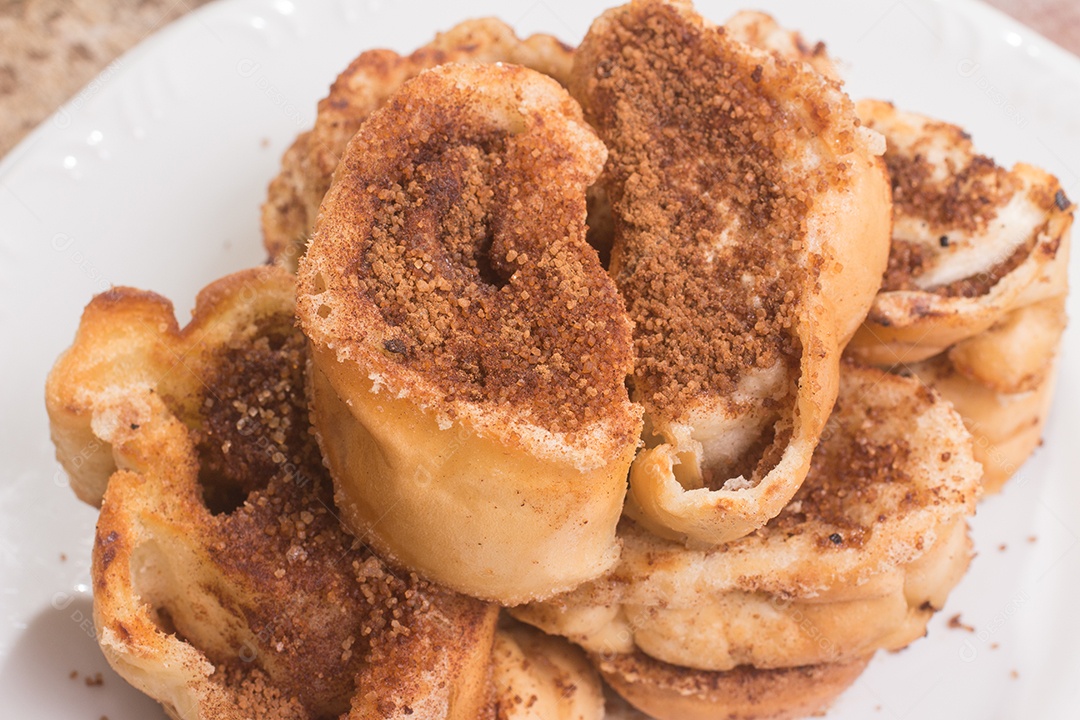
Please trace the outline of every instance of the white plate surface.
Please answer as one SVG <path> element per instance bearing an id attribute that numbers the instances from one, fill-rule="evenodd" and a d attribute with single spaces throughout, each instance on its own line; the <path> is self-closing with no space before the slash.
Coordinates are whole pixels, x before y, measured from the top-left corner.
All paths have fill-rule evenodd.
<path id="1" fill-rule="evenodd" d="M 360 51 L 380 45 L 407 52 L 467 16 L 499 15 L 523 33 L 546 31 L 576 43 L 604 5 L 586 0 L 482 1 L 443 3 L 325 0 L 225 0 L 197 11 L 152 37 L 115 63 L 0 164 L 0 437 L 0 696 L 5 717 L 134 719 L 164 717 L 160 710 L 109 671 L 92 638 L 88 566 L 95 511 L 76 502 L 53 456 L 43 404 L 45 373 L 73 336 L 81 309 L 93 294 L 115 283 L 153 289 L 173 299 L 185 319 L 197 290 L 216 277 L 262 261 L 257 211 L 284 149 L 313 119 L 315 103 L 339 70 Z M 1072 329 L 1066 335 L 1058 395 L 1042 448 L 1000 495 L 983 502 L 973 525 L 979 555 L 924 639 L 899 654 L 882 654 L 828 715 L 832 718 L 1075 718 L 1080 702 L 1080 554 L 1075 546 L 1080 535 L 1080 336 Z M 1080 61 L 1002 15 L 970 1 L 842 0 L 825 3 L 761 0 L 758 5 L 812 38 L 823 38 L 844 65 L 851 95 L 878 97 L 964 125 L 982 150 L 1006 165 L 1023 158 L 1059 175 L 1071 197 L 1080 198 Z M 699 9 L 720 22 L 742 6 L 701 0 Z M 974 633 L 947 627 L 946 619 L 959 613 Z M 105 684 L 91 688 L 82 678 L 101 672 Z M 1068 305 L 1073 318 L 1080 317 L 1075 295 Z"/>

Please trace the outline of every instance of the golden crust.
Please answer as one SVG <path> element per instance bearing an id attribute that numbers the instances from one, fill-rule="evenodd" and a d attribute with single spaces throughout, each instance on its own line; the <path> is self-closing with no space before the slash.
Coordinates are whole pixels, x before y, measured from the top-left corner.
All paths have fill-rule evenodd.
<path id="1" fill-rule="evenodd" d="M 841 393 L 808 477 L 793 501 L 760 531 L 717 548 L 694 550 L 657 538 L 628 521 L 619 528 L 624 550 L 618 567 L 602 578 L 549 601 L 514 609 L 515 616 L 550 632 L 565 635 L 591 652 L 627 654 L 638 649 L 668 663 L 720 672 L 746 663 L 762 669 L 848 661 L 884 649 L 901 648 L 924 633 L 926 622 L 966 570 L 970 555 L 965 519 L 974 512 L 981 469 L 972 457 L 971 438 L 952 407 L 918 382 L 867 368 L 845 366 Z"/>
<path id="2" fill-rule="evenodd" d="M 857 679 L 869 661 L 869 656 L 850 662 L 774 670 L 740 668 L 727 672 L 696 671 L 663 663 L 640 653 L 593 658 L 603 678 L 623 697 L 640 710 L 659 720 L 792 720 L 820 713 Z"/>
<path id="3" fill-rule="evenodd" d="M 331 183 L 332 175 L 349 141 L 364 121 L 407 81 L 424 70 L 447 62 L 506 63 L 519 64 L 549 75 L 565 85 L 574 50 L 552 36 L 535 34 L 523 40 L 518 38 L 510 27 L 493 17 L 463 21 L 406 57 L 385 49 L 369 50 L 358 56 L 331 86 L 328 96 L 320 101 L 314 128 L 300 135 L 283 156 L 281 172 L 270 184 L 267 200 L 261 211 L 264 243 L 272 261 L 294 271 L 315 225 L 318 208 Z"/>
<path id="4" fill-rule="evenodd" d="M 549 635 L 505 617 L 495 638 L 493 674 L 498 708 L 497 720 L 603 720 L 605 713 L 603 689 L 598 674 L 583 652 L 562 638 Z"/>
<path id="5" fill-rule="evenodd" d="M 897 109 L 889 103 L 863 100 L 857 107 L 864 122 L 886 135 L 888 146 L 885 157 L 891 173 L 895 197 L 893 245 L 886 281 L 863 325 L 850 344 L 847 352 L 860 361 L 885 366 L 924 360 L 1001 322 L 1010 311 L 1067 292 L 1066 268 L 1073 207 L 1055 177 L 1022 162 L 1008 172 L 974 151 L 970 137 L 961 128 Z"/>
<path id="6" fill-rule="evenodd" d="M 551 79 L 523 67 L 447 64 L 420 74 L 369 119 L 353 140 L 323 204 L 315 237 L 300 264 L 297 308 L 301 326 L 313 345 L 312 377 L 315 420 L 346 521 L 380 550 L 423 574 L 469 594 L 513 604 L 570 587 L 609 568 L 617 554 L 614 533 L 625 491 L 625 476 L 641 430 L 640 409 L 629 401 L 623 382 L 631 367 L 630 324 L 614 286 L 585 240 L 585 189 L 600 171 L 606 152 L 582 119 L 577 104 Z"/>
<path id="7" fill-rule="evenodd" d="M 985 331 L 954 346 L 936 358 L 909 366 L 909 370 L 936 389 L 956 407 L 975 440 L 975 458 L 984 466 L 983 487 L 986 492 L 998 492 L 1041 443 L 1043 430 L 1052 404 L 1059 346 L 1066 323 L 1065 310 L 1066 296 L 1061 295 L 1016 309 Z"/>
<path id="8" fill-rule="evenodd" d="M 878 288 L 888 249 L 888 189 L 879 155 L 883 147 L 877 134 L 860 128 L 851 103 L 836 84 L 796 56 L 748 46 L 697 16 L 688 3 L 640 0 L 600 15 L 576 53 L 569 87 L 611 152 L 601 183 L 614 213 L 614 243 L 610 269 L 635 323 L 634 397 L 646 407 L 648 450 L 640 454 L 632 471 L 627 513 L 659 535 L 705 543 L 723 543 L 752 531 L 778 512 L 797 490 L 836 393 L 840 349 L 858 326 Z M 744 35 L 765 43 L 782 31 L 744 22 Z M 788 37 L 787 51 L 797 53 L 797 44 Z"/>
<path id="9" fill-rule="evenodd" d="M 121 287 L 95 298 L 85 312 L 75 342 L 49 375 L 48 406 L 61 462 L 72 467 L 71 438 L 91 437 L 120 469 L 107 477 L 75 476 L 83 498 L 102 501 L 93 554 L 94 611 L 99 643 L 111 665 L 128 681 L 163 704 L 173 716 L 219 720 L 251 716 L 380 718 L 409 716 L 475 718 L 491 707 L 491 653 L 497 609 L 394 571 L 343 531 L 333 511 L 329 482 L 308 429 L 303 383 L 304 341 L 293 325 L 292 280 L 283 270 L 258 269 L 226 277 L 200 293 L 192 321 L 181 331 L 166 299 Z"/>

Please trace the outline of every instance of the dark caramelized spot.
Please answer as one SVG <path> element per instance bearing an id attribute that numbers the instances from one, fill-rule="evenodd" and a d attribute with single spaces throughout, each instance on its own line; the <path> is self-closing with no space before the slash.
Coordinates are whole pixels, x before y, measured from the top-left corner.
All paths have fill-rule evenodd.
<path id="1" fill-rule="evenodd" d="M 1059 189 L 1056 192 L 1054 196 L 1054 202 L 1058 209 L 1062 211 L 1066 211 L 1071 207 L 1071 203 L 1064 191 Z"/>
<path id="2" fill-rule="evenodd" d="M 693 25 L 668 6 L 649 6 L 621 11 L 601 35 L 586 41 L 598 59 L 584 106 L 610 152 L 604 180 L 615 215 L 615 243 L 623 249 L 616 280 L 635 325 L 635 385 L 649 412 L 675 417 L 688 400 L 706 391 L 727 396 L 748 370 L 782 364 L 795 369 L 801 350 L 794 332 L 802 290 L 813 287 L 818 267 L 805 250 L 806 217 L 814 189 L 842 181 L 844 168 L 825 168 L 816 176 L 802 177 L 783 161 L 827 121 L 828 108 L 809 100 L 808 127 L 784 111 L 764 77 L 762 66 L 716 31 Z M 727 232 L 739 240 L 722 240 Z"/>

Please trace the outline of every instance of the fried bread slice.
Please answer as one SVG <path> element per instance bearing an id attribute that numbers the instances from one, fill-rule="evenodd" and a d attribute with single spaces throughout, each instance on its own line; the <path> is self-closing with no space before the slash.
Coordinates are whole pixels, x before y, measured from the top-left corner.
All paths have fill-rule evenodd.
<path id="1" fill-rule="evenodd" d="M 963 574 L 971 556 L 965 521 L 974 511 L 982 468 L 973 460 L 971 437 L 950 405 L 921 383 L 874 369 L 845 365 L 840 395 L 805 483 L 783 512 L 754 534 L 715 548 L 694 551 L 677 542 L 657 538 L 629 520 L 619 526 L 624 552 L 614 571 L 567 594 L 512 610 L 514 616 L 579 643 L 592 654 L 627 655 L 639 650 L 660 661 L 698 670 L 727 671 L 740 666 L 769 669 L 853 662 L 880 650 L 901 648 L 924 634 L 927 621 Z"/>
<path id="2" fill-rule="evenodd" d="M 565 84 L 572 60 L 573 49 L 551 36 L 539 34 L 520 40 L 508 25 L 494 18 L 466 20 L 438 36 L 430 43 L 405 56 L 386 49 L 368 50 L 357 57 L 332 85 L 328 95 L 320 101 L 314 127 L 300 135 L 283 156 L 281 172 L 270 184 L 267 200 L 262 209 L 262 226 L 265 246 L 272 261 L 294 271 L 314 228 L 319 206 L 330 186 L 333 173 L 349 141 L 363 122 L 407 81 L 424 70 L 447 62 L 510 63 L 526 66 L 548 75 Z"/>
<path id="3" fill-rule="evenodd" d="M 298 277 L 298 318 L 311 343 L 314 420 L 338 490 L 338 504 L 351 528 L 400 564 L 467 594 L 513 604 L 570 588 L 607 570 L 617 559 L 615 532 L 641 427 L 641 409 L 630 402 L 623 380 L 631 369 L 631 325 L 614 285 L 585 239 L 585 190 L 600 171 L 606 154 L 570 96 L 551 78 L 519 66 L 446 64 L 419 74 L 361 127 L 339 166 Z"/>
<path id="4" fill-rule="evenodd" d="M 983 487 L 991 493 L 1000 490 L 1038 445 L 1052 399 L 1057 354 L 1066 324 L 1067 269 L 1073 208 L 1055 177 L 1023 163 L 1008 171 L 975 151 L 970 137 L 959 127 L 907 112 L 880 101 L 863 101 L 858 106 L 863 119 L 886 135 L 889 145 L 886 156 L 896 197 L 893 246 L 885 282 L 868 317 L 847 351 L 854 357 L 914 375 L 935 387 L 958 408 L 975 440 L 975 458 L 984 465 Z"/>
<path id="5" fill-rule="evenodd" d="M 636 327 L 633 397 L 646 407 L 647 445 L 632 468 L 626 512 L 657 534 L 698 543 L 721 544 L 753 531 L 777 513 L 798 489 L 836 394 L 840 349 L 858 326 L 878 289 L 888 250 L 889 199 L 879 135 L 860 127 L 851 102 L 836 83 L 799 57 L 787 58 L 775 49 L 755 49 L 700 17 L 686 1 L 638 0 L 600 15 L 576 52 L 569 87 L 610 152 L 601 184 L 612 205 L 614 234 L 610 268 Z M 748 22 L 743 33 L 764 43 L 772 28 L 753 33 Z"/>
<path id="6" fill-rule="evenodd" d="M 191 324 L 179 329 L 170 302 L 154 294 L 118 287 L 95 298 L 86 309 L 74 343 L 49 374 L 48 406 L 61 462 L 72 468 L 71 441 L 89 437 L 117 469 L 105 479 L 76 471 L 72 479 L 82 498 L 101 503 L 93 554 L 94 617 L 99 643 L 112 667 L 130 683 L 163 704 L 172 717 L 214 719 L 262 717 L 287 718 L 493 717 L 492 650 L 498 609 L 391 568 L 341 527 L 332 502 L 332 489 L 310 430 L 304 382 L 305 341 L 293 324 L 293 278 L 282 270 L 266 268 L 230 275 L 200 292 Z"/>
<path id="7" fill-rule="evenodd" d="M 893 188 L 894 202 L 893 239 L 887 274 L 868 317 L 847 350 L 858 360 L 883 367 L 925 360 L 998 324 L 1013 310 L 1067 293 L 1068 248 L 1074 207 L 1055 176 L 1021 162 L 1008 171 L 975 151 L 970 135 L 957 126 L 901 110 L 886 102 L 863 100 L 857 105 L 861 119 L 887 137 L 886 159 Z"/>

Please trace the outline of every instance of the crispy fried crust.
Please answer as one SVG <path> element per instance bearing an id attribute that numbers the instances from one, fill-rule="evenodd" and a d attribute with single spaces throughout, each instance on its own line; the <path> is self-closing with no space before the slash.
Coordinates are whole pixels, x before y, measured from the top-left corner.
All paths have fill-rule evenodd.
<path id="1" fill-rule="evenodd" d="M 627 513 L 657 534 L 716 545 L 749 533 L 775 515 L 798 489 L 836 393 L 840 349 L 857 327 L 878 288 L 888 249 L 888 189 L 879 155 L 883 147 L 877 134 L 860 128 L 851 103 L 836 84 L 806 63 L 792 40 L 786 46 L 796 57 L 748 46 L 699 17 L 687 2 L 640 0 L 600 15 L 576 53 L 569 87 L 611 152 L 601 183 L 614 211 L 614 242 L 610 269 L 635 323 L 634 397 L 646 407 L 649 449 L 639 455 L 631 474 Z M 772 32 L 758 20 L 744 24 L 745 35 L 765 43 Z"/>
<path id="2" fill-rule="evenodd" d="M 640 710 L 659 720 L 790 720 L 820 713 L 857 679 L 869 661 L 868 657 L 849 662 L 776 670 L 761 670 L 743 667 L 727 672 L 696 671 L 660 662 L 641 653 L 593 658 L 603 678 L 623 697 Z"/>
<path id="3" fill-rule="evenodd" d="M 393 570 L 343 531 L 334 512 L 329 481 L 309 431 L 303 381 L 305 343 L 293 326 L 292 278 L 282 270 L 260 269 L 231 275 L 200 293 L 191 323 L 180 330 L 167 300 L 155 295 L 120 287 L 97 297 L 87 308 L 74 343 L 49 375 L 48 406 L 61 462 L 72 468 L 71 444 L 87 436 L 121 468 L 107 478 L 73 475 L 82 498 L 102 501 L 93 554 L 94 611 L 99 643 L 112 666 L 129 682 L 163 704 L 172 716 L 213 720 L 256 716 L 300 719 L 342 715 L 350 718 L 429 717 L 475 719 L 491 709 L 491 653 L 497 609 Z"/>
<path id="4" fill-rule="evenodd" d="M 974 151 L 970 136 L 959 127 L 896 109 L 892 104 L 876 101 L 859 102 L 860 118 L 887 137 L 886 159 L 892 179 L 895 199 L 893 245 L 884 285 L 863 325 L 847 350 L 860 361 L 883 366 L 922 361 L 1003 321 L 1012 310 L 1067 293 L 1067 261 L 1073 207 L 1056 178 L 1039 169 L 1022 163 L 1007 171 Z"/>
<path id="5" fill-rule="evenodd" d="M 694 550 L 654 536 L 629 521 L 619 527 L 624 550 L 619 565 L 608 574 L 565 595 L 513 610 L 514 616 L 579 643 L 591 652 L 625 654 L 640 650 L 663 661 L 703 670 L 722 671 L 741 665 L 776 668 L 844 662 L 872 654 L 876 649 L 897 649 L 922 636 L 928 619 L 965 572 L 971 554 L 965 519 L 974 512 L 981 467 L 973 460 L 971 437 L 950 405 L 917 381 L 871 369 L 845 365 L 841 394 L 804 485 L 783 512 L 754 534 L 713 549 Z"/>
<path id="6" fill-rule="evenodd" d="M 522 67 L 447 64 L 420 74 L 370 118 L 353 140 L 323 204 L 316 234 L 300 266 L 297 308 L 301 326 L 313 345 L 312 377 L 315 420 L 347 523 L 383 552 L 423 574 L 469 594 L 513 604 L 573 586 L 610 568 L 617 555 L 614 533 L 625 491 L 625 477 L 641 431 L 640 408 L 630 403 L 623 381 L 631 367 L 631 326 L 613 284 L 585 239 L 585 189 L 601 170 L 606 151 L 583 121 L 577 104 L 552 79 Z"/>
<path id="7" fill-rule="evenodd" d="M 509 26 L 494 18 L 467 20 L 439 35 L 430 43 L 406 56 L 384 49 L 368 50 L 355 59 L 333 84 L 327 97 L 320 101 L 314 129 L 300 135 L 283 156 L 281 173 L 272 181 L 262 212 L 264 243 L 272 261 L 293 270 L 314 228 L 319 205 L 330 186 L 333 173 L 349 141 L 364 121 L 407 81 L 424 70 L 447 62 L 510 63 L 526 66 L 549 75 L 565 85 L 572 59 L 572 49 L 551 36 L 535 34 L 521 41 Z"/>

